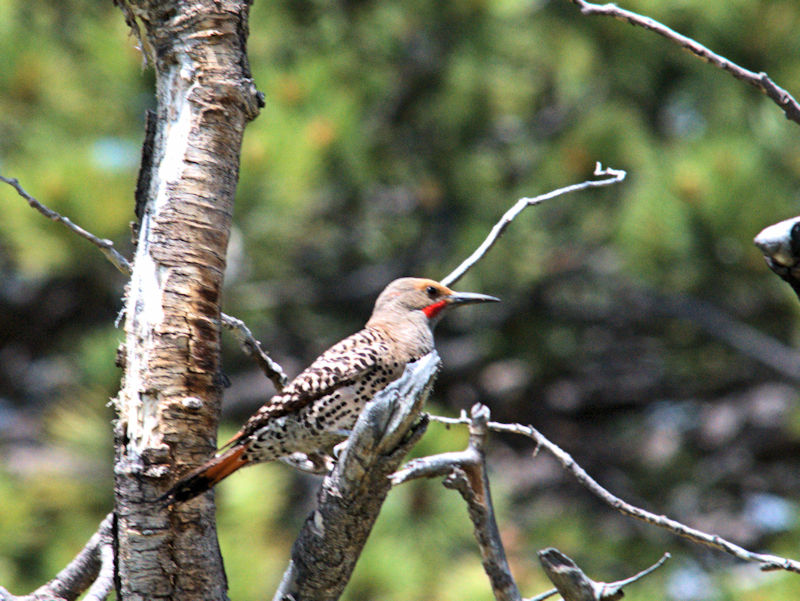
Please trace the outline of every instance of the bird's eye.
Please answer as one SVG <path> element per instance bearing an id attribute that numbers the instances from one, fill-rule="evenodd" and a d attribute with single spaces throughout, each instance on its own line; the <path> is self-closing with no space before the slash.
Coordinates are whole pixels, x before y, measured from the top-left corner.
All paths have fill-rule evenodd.
<path id="1" fill-rule="evenodd" d="M 426 291 L 427 295 L 431 298 L 435 298 L 438 294 L 438 290 L 433 286 L 427 286 Z"/>

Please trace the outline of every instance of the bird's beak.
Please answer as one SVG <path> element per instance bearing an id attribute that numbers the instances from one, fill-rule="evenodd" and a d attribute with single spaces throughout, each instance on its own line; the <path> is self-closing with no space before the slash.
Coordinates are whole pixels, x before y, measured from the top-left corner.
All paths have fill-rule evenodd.
<path id="1" fill-rule="evenodd" d="M 454 292 L 447 298 L 448 304 L 454 305 L 459 304 L 469 304 L 487 302 L 500 302 L 499 298 L 483 294 L 464 292 Z"/>

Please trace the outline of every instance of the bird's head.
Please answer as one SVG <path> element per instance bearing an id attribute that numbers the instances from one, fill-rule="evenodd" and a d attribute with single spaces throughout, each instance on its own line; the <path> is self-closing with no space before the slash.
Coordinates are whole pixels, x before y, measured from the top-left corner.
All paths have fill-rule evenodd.
<path id="1" fill-rule="evenodd" d="M 772 271 L 791 285 L 796 294 L 800 297 L 800 218 L 795 217 L 772 225 L 762 230 L 754 240 L 755 245 L 762 251 L 768 266 Z"/>
<path id="2" fill-rule="evenodd" d="M 394 316 L 402 317 L 411 315 L 415 316 L 423 315 L 430 324 L 434 323 L 451 307 L 468 304 L 486 302 L 499 302 L 499 298 L 481 294 L 454 291 L 438 282 L 428 279 L 407 277 L 398 279 L 390 283 L 378 297 L 370 322 L 381 321 Z"/>

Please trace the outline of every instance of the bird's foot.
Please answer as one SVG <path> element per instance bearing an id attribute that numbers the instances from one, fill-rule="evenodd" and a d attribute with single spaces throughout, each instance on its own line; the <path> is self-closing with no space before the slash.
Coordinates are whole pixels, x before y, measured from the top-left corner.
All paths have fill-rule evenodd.
<path id="1" fill-rule="evenodd" d="M 349 441 L 349 438 L 335 445 L 332 450 L 333 457 L 338 461 L 340 456 L 344 451 Z M 351 431 L 348 431 L 345 435 L 349 437 Z"/>
<path id="2" fill-rule="evenodd" d="M 328 455 L 321 453 L 311 453 L 307 454 L 298 452 L 282 458 L 281 461 L 301 471 L 317 475 L 324 475 L 330 472 L 334 466 L 334 459 Z"/>

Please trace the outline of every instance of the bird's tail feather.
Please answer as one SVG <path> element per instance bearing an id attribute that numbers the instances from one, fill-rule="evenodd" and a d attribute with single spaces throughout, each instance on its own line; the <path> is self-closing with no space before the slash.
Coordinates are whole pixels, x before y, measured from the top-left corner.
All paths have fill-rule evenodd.
<path id="1" fill-rule="evenodd" d="M 158 500 L 165 503 L 170 504 L 187 501 L 210 489 L 224 478 L 248 463 L 243 457 L 245 450 L 244 445 L 237 445 L 220 455 L 216 456 L 201 466 L 190 472 L 181 478 Z"/>

